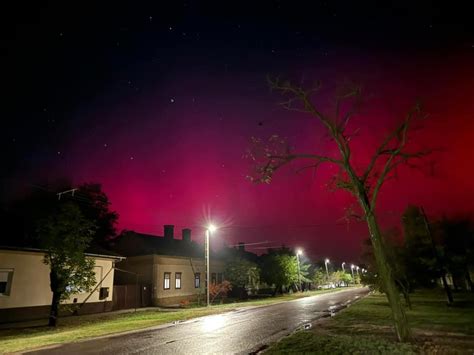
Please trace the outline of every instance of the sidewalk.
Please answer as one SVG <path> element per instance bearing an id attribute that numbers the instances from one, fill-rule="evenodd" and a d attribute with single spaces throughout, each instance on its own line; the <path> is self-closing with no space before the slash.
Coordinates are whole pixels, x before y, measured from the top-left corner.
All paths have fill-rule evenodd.
<path id="1" fill-rule="evenodd" d="M 141 308 L 131 309 L 126 309 L 107 312 L 98 313 L 82 315 L 73 315 L 61 317 L 61 323 L 64 324 L 73 323 L 77 321 L 86 321 L 89 319 L 91 320 L 99 318 L 106 320 L 117 315 L 154 310 L 161 312 L 175 312 L 179 310 L 179 308 L 146 307 Z M 25 328 L 40 327 L 48 325 L 48 319 L 40 319 L 38 320 L 24 321 L 8 323 L 0 323 L 0 329 L 10 329 Z"/>

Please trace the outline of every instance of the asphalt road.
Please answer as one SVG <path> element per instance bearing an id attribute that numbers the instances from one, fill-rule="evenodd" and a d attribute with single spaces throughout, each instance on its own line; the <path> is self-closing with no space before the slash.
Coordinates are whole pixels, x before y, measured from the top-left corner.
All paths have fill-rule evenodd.
<path id="1" fill-rule="evenodd" d="M 364 295 L 368 292 L 368 288 L 357 288 L 309 297 L 264 307 L 242 309 L 226 313 L 198 318 L 176 324 L 171 324 L 155 329 L 67 344 L 57 347 L 29 353 L 30 354 L 144 354 L 248 354 L 256 351 L 292 332 L 296 329 L 325 316 Z"/>

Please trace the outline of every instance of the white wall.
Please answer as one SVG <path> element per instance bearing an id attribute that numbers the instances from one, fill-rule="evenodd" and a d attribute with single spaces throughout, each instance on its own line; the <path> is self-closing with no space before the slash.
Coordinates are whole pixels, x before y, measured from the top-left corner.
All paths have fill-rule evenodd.
<path id="1" fill-rule="evenodd" d="M 28 307 L 50 305 L 52 298 L 52 292 L 50 291 L 49 266 L 43 263 L 44 254 L 40 252 L 5 250 L 0 250 L 0 269 L 14 269 L 12 283 L 9 295 L 0 295 L 0 308 L 5 308 Z M 112 301 L 114 273 L 113 266 L 113 259 L 94 257 L 96 266 L 95 264 L 96 281 L 98 282 L 111 270 L 102 283 L 87 301 L 87 303 L 96 302 Z M 86 299 L 89 293 L 80 293 L 72 296 L 66 303 L 72 303 L 75 297 L 79 304 Z M 99 300 L 99 291 L 100 287 L 109 287 L 109 296 L 103 300 Z"/>

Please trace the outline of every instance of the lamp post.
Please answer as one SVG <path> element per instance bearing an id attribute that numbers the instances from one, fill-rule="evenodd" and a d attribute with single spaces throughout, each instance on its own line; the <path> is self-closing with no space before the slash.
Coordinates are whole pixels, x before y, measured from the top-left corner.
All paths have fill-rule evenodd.
<path id="1" fill-rule="evenodd" d="M 359 276 L 359 268 L 360 270 L 359 266 L 356 266 L 357 275 Z"/>
<path id="2" fill-rule="evenodd" d="M 300 291 L 302 291 L 301 283 L 300 266 L 299 256 L 303 253 L 301 249 L 298 249 L 296 253 L 297 260 L 298 274 L 298 280 Z"/>
<path id="3" fill-rule="evenodd" d="M 354 269 L 355 267 L 352 263 L 351 265 L 351 270 L 353 283 L 355 283 L 354 273 Z"/>
<path id="4" fill-rule="evenodd" d="M 330 261 L 327 257 L 325 260 L 325 264 L 326 272 L 328 280 L 329 282 L 329 277 L 328 268 L 327 264 L 331 262 Z"/>
<path id="5" fill-rule="evenodd" d="M 344 274 L 345 272 L 345 264 L 347 263 L 343 262 L 342 263 L 342 270 Z"/>
<path id="6" fill-rule="evenodd" d="M 208 308 L 210 304 L 209 285 L 210 265 L 209 255 L 210 245 L 210 234 L 215 231 L 216 231 L 217 228 L 212 224 L 210 224 L 206 230 L 205 249 L 206 274 L 206 288 L 207 304 Z"/>

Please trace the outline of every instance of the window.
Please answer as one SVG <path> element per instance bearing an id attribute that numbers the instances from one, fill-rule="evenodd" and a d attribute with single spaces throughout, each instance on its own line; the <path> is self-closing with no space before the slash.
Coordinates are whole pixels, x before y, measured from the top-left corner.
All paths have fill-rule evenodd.
<path id="1" fill-rule="evenodd" d="M 171 273 L 169 272 L 165 272 L 164 275 L 164 286 L 163 286 L 165 290 L 170 289 L 170 279 Z"/>
<path id="2" fill-rule="evenodd" d="M 223 279 L 223 277 L 222 273 L 218 273 L 217 276 L 217 282 L 218 284 L 222 283 Z"/>
<path id="3" fill-rule="evenodd" d="M 195 273 L 194 284 L 195 288 L 200 288 L 200 273 Z"/>
<path id="4" fill-rule="evenodd" d="M 10 294 L 13 275 L 13 269 L 0 269 L 0 295 L 7 296 L 11 295 Z"/>
<path id="5" fill-rule="evenodd" d="M 175 275 L 175 288 L 177 289 L 181 289 L 181 274 L 183 273 L 179 272 L 176 272 Z"/>
<path id="6" fill-rule="evenodd" d="M 211 284 L 216 284 L 216 273 L 212 273 L 211 276 Z"/>

